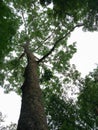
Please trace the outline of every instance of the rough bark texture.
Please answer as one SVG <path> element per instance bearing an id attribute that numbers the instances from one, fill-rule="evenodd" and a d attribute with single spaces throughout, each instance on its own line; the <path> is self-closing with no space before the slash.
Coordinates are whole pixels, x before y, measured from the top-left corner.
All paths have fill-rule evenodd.
<path id="1" fill-rule="evenodd" d="M 27 47 L 26 49 L 25 47 L 25 52 L 27 55 L 28 63 L 24 74 L 25 80 L 22 87 L 22 104 L 21 109 L 20 116 L 18 124 L 17 130 L 48 130 L 47 121 L 46 123 L 46 118 L 43 105 L 42 103 L 41 90 L 39 86 L 39 82 L 37 70 L 38 64 L 34 56 Z"/>

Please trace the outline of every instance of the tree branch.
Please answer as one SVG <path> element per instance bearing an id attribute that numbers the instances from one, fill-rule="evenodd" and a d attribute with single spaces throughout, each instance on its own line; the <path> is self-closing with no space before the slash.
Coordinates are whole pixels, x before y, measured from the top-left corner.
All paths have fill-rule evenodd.
<path id="1" fill-rule="evenodd" d="M 43 44 L 41 43 L 45 44 L 45 43 L 52 35 L 51 33 L 45 40 L 40 42 L 41 45 Z M 41 46 L 38 46 L 37 48 L 33 50 L 34 52 L 40 48 Z"/>
<path id="2" fill-rule="evenodd" d="M 27 33 L 27 27 L 25 18 L 23 10 L 21 10 L 21 14 L 22 16 L 23 22 L 25 29 L 25 33 Z"/>
<path id="3" fill-rule="evenodd" d="M 85 24 L 78 24 L 75 26 L 62 37 L 57 40 L 54 44 L 54 45 L 47 54 L 45 54 L 41 59 L 40 58 L 38 62 L 41 62 L 46 58 L 53 52 L 56 47 L 58 43 L 68 36 L 75 28 L 83 26 Z"/>

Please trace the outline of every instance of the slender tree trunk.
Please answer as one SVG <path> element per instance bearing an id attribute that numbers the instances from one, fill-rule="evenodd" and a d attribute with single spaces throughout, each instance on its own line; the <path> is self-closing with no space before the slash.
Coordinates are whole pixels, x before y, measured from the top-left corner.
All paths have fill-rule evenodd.
<path id="1" fill-rule="evenodd" d="M 48 128 L 45 114 L 43 105 L 42 103 L 41 90 L 39 86 L 38 72 L 37 68 L 38 70 L 38 64 L 34 56 L 27 47 L 26 49 L 25 47 L 25 52 L 27 55 L 27 57 L 28 63 L 24 74 L 25 80 L 22 87 L 22 103 L 20 115 L 20 118 L 19 118 L 17 130 L 48 130 Z"/>

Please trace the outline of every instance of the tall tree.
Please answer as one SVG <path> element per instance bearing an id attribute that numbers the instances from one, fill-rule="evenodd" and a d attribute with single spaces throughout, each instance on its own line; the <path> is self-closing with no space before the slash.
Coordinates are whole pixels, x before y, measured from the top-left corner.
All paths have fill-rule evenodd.
<path id="1" fill-rule="evenodd" d="M 98 128 L 98 66 L 97 68 L 92 71 L 94 72 L 90 72 L 84 79 L 80 77 L 79 73 L 75 70 L 70 72 L 70 75 L 72 75 L 74 82 L 71 87 L 72 88 L 74 84 L 80 89 L 77 94 L 77 99 L 76 101 L 71 98 L 72 99 L 67 99 L 67 96 L 63 95 L 64 96 L 59 96 L 55 94 L 54 94 L 50 91 L 44 90 L 44 94 L 46 99 L 46 111 L 47 115 L 48 123 L 50 130 L 56 130 L 54 129 L 61 130 L 68 129 L 75 130 L 73 129 L 82 130 L 89 129 L 89 130 Z M 69 84 L 65 84 L 67 89 L 67 85 Z M 70 84 L 71 84 L 71 80 L 69 83 Z M 75 89 L 74 90 L 75 92 Z M 73 92 L 72 93 L 73 95 Z M 75 97 L 75 94 L 74 95 Z"/>
<path id="2" fill-rule="evenodd" d="M 32 129 L 39 130 L 43 129 L 44 130 L 48 129 L 48 127 L 46 121 L 46 117 L 44 111 L 44 109 L 41 98 L 41 90 L 39 86 L 38 73 L 38 71 L 43 71 L 42 68 L 38 70 L 38 65 L 42 65 L 44 69 L 44 71 L 41 78 L 43 83 L 44 83 L 43 79 L 47 81 L 47 80 L 50 81 L 52 73 L 50 69 L 53 69 L 54 71 L 58 68 L 59 68 L 59 72 L 61 71 L 60 67 L 62 67 L 62 72 L 64 68 L 68 69 L 68 62 L 76 50 L 74 46 L 76 45 L 67 45 L 66 41 L 64 41 L 64 38 L 68 38 L 67 37 L 74 28 L 78 26 L 78 25 L 74 27 L 71 27 L 71 29 L 67 31 L 67 29 L 62 27 L 58 24 L 58 21 L 54 21 L 52 17 L 48 18 L 49 17 L 46 11 L 51 12 L 51 8 L 47 9 L 42 8 L 36 1 L 33 5 L 32 2 L 27 2 L 17 1 L 17 3 L 13 3 L 13 7 L 14 9 L 21 18 L 22 22 L 23 20 L 22 26 L 24 26 L 24 28 L 21 27 L 21 31 L 19 30 L 14 40 L 15 44 L 15 49 L 17 58 L 20 54 L 20 58 L 15 59 L 14 61 L 15 56 L 12 56 L 12 52 L 9 53 L 9 58 L 6 59 L 5 63 L 5 67 L 2 72 L 7 75 L 6 76 L 6 80 L 9 81 L 5 84 L 6 91 L 9 91 L 13 89 L 18 92 L 20 92 L 20 88 L 16 88 L 17 85 L 21 83 L 21 78 L 20 78 L 22 74 L 20 70 L 24 70 L 24 76 L 25 79 L 23 84 L 21 88 L 22 92 L 22 105 L 20 117 L 18 124 L 18 130 Z M 27 57 L 27 67 L 24 69 L 23 66 L 25 66 L 26 60 L 24 59 L 23 63 L 19 64 L 19 61 L 23 59 L 21 58 L 25 53 Z M 53 66 L 49 68 L 45 67 L 48 66 L 42 63 L 45 59 L 48 60 L 48 63 Z M 22 46 L 25 52 L 21 55 L 20 53 L 20 47 L 18 46 Z M 33 51 L 38 54 L 39 58 L 36 58 L 32 52 L 30 51 Z M 66 58 L 65 56 L 61 63 L 59 62 L 62 58 L 64 54 L 65 52 L 66 54 Z M 55 81 L 55 77 L 52 81 L 51 86 Z M 53 59 L 50 59 L 49 55 L 52 55 Z M 13 83 L 14 88 L 9 84 Z M 64 52 L 62 50 L 63 46 L 65 48 Z M 59 27 L 61 28 L 59 33 Z M 55 64 L 55 66 L 54 66 L 51 64 Z M 15 67 L 16 65 L 17 69 L 13 67 Z M 61 41 L 61 45 L 59 44 Z M 57 48 L 58 46 L 59 50 Z M 11 4 L 10 2 L 9 5 Z M 46 24 L 43 23 L 45 22 Z M 23 43 L 26 42 L 25 44 Z M 57 79 L 59 82 L 58 78 Z"/>
<path id="3" fill-rule="evenodd" d="M 53 87 L 53 93 L 58 94 L 64 87 L 64 83 L 69 81 L 65 78 L 70 67 L 69 62 L 73 55 L 76 51 L 75 44 L 68 45 L 66 41 L 71 32 L 77 27 L 83 26 L 90 30 L 95 30 L 94 24 L 98 22 L 93 22 L 91 25 L 93 26 L 88 26 L 89 20 L 92 21 L 92 19 L 89 19 L 87 13 L 88 15 L 89 10 L 86 10 L 84 4 L 80 3 L 76 1 L 69 3 L 64 4 L 64 13 L 66 10 L 65 16 L 60 17 L 57 12 L 57 10 L 55 14 L 54 9 L 59 9 L 60 14 L 64 14 L 61 12 L 62 8 L 58 8 L 58 4 L 53 2 L 53 8 L 48 5 L 43 7 L 40 5 L 39 1 L 33 0 L 24 0 L 26 1 L 21 0 L 17 0 L 17 2 L 12 0 L 6 0 L 2 1 L 10 8 L 12 8 L 16 17 L 20 17 L 20 24 L 15 37 L 10 41 L 14 41 L 12 47 L 14 48 L 10 51 L 5 59 L 4 65 L 1 70 L 2 74 L 2 81 L 8 81 L 3 84 L 5 88 L 6 92 L 13 90 L 17 92 L 18 94 L 22 93 L 22 103 L 20 116 L 17 130 L 47 130 L 48 128 L 45 115 L 42 98 L 42 93 L 40 88 L 39 83 L 45 88 Z M 76 4 L 76 8 L 74 11 L 73 3 Z M 9 48 L 12 45 L 7 44 Z M 26 54 L 26 58 L 22 57 Z M 66 9 L 66 5 L 68 5 Z M 8 51 L 8 47 L 6 50 Z M 22 86 L 21 88 L 20 90 L 20 86 Z M 6 75 L 6 77 L 3 76 Z M 93 19 L 96 20 L 98 19 Z M 23 78 L 22 76 L 23 73 Z"/>
<path id="4" fill-rule="evenodd" d="M 93 129 L 94 127 L 98 127 L 98 66 L 97 68 L 92 71 L 94 72 L 90 72 L 89 75 L 86 76 L 83 83 L 81 88 L 80 89 L 80 93 L 78 97 L 78 102 L 77 102 L 79 117 L 80 117 L 79 121 L 82 122 L 84 128 L 87 129 Z"/>
<path id="5" fill-rule="evenodd" d="M 60 91 L 57 87 L 57 86 L 51 88 L 49 87 L 45 89 L 44 89 L 43 93 L 45 98 L 45 110 L 47 115 L 48 125 L 50 130 L 62 130 L 67 129 L 72 130 L 76 129 L 83 130 L 83 126 L 82 128 L 81 123 L 77 123 L 79 119 L 79 115 L 76 102 L 76 98 L 79 92 L 78 89 L 80 88 L 78 87 L 82 85 L 81 81 L 82 83 L 83 81 L 81 80 L 84 80 L 80 77 L 80 73 L 76 70 L 75 66 L 71 66 L 73 67 L 69 69 L 71 70 L 67 72 L 64 82 L 64 87 L 63 91 Z M 69 96 L 70 94 L 71 96 L 71 97 Z M 55 90 L 55 94 L 54 92 Z"/>

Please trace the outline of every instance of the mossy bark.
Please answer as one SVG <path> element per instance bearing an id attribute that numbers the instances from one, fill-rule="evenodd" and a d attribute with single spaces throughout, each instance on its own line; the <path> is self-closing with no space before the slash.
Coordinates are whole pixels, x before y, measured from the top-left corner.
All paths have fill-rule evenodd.
<path id="1" fill-rule="evenodd" d="M 21 89 L 22 89 L 22 102 L 20 116 L 18 123 L 18 125 L 17 130 L 48 130 L 48 128 L 45 114 L 44 109 L 44 107 L 42 101 L 42 94 L 39 84 L 38 68 L 38 64 L 36 60 L 34 55 L 32 54 L 28 48 L 25 48 L 25 52 L 27 56 L 28 63 L 26 67 L 24 75 L 25 79 L 23 85 Z"/>

